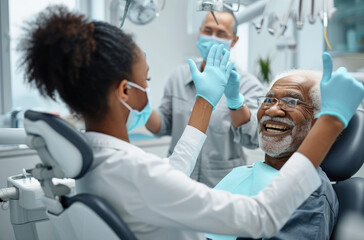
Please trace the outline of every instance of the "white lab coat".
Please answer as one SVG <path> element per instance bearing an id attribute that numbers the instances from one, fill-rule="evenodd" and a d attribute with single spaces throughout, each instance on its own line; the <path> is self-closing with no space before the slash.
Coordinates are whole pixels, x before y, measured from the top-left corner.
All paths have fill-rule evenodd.
<path id="1" fill-rule="evenodd" d="M 209 232 L 236 235 L 249 235 L 255 237 L 271 235 L 277 232 L 285 223 L 296 208 L 316 189 L 320 186 L 321 182 L 316 170 L 308 159 L 301 154 L 295 153 L 284 166 L 275 180 L 256 197 L 247 197 L 209 188 L 205 185 L 190 179 L 187 175 L 192 172 L 196 159 L 206 137 L 203 133 L 188 125 L 169 160 L 162 159 L 152 154 L 146 153 L 141 149 L 129 143 L 104 134 L 93 132 L 85 133 L 94 150 L 95 159 L 91 169 L 81 180 L 76 181 L 77 190 L 98 195 L 110 203 L 140 240 L 149 239 L 165 240 L 164 239 L 182 240 L 204 239 L 202 232 Z"/>

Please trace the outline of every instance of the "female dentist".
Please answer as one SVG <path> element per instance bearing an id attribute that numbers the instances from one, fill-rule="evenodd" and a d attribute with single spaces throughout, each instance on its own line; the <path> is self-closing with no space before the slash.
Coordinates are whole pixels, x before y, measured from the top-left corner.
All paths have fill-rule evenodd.
<path id="1" fill-rule="evenodd" d="M 211 113 L 224 92 L 232 67 L 228 63 L 229 53 L 223 50 L 222 46 L 213 46 L 209 53 L 206 66 L 203 72 L 199 72 L 193 62 L 189 60 L 192 75 L 196 88 L 196 101 L 188 124 L 172 156 L 164 160 L 129 143 L 128 131 L 145 124 L 150 114 L 148 79 L 148 68 L 144 52 L 122 30 L 103 22 L 88 21 L 83 15 L 70 12 L 62 7 L 50 7 L 40 14 L 35 21 L 29 23 L 26 37 L 20 46 L 24 54 L 23 66 L 25 67 L 27 81 L 38 88 L 41 94 L 54 98 L 57 93 L 67 105 L 84 118 L 87 132 L 85 134 L 93 148 L 95 158 L 91 169 L 87 175 L 76 183 L 79 192 L 87 192 L 100 196 L 110 203 L 127 224 L 138 239 L 204 239 L 202 232 L 256 237 L 274 235 L 285 223 L 293 212 L 320 184 L 320 179 L 315 169 L 322 161 L 335 139 L 344 127 L 343 121 L 335 115 L 342 114 L 335 104 L 339 103 L 345 110 L 346 120 L 350 119 L 364 94 L 363 86 L 359 87 L 353 79 L 343 72 L 332 75 L 325 74 L 321 88 L 323 108 L 327 110 L 318 120 L 299 149 L 284 166 L 275 180 L 256 197 L 245 197 L 211 189 L 189 178 L 204 140 Z M 344 101 L 349 93 L 354 100 L 350 103 Z"/>

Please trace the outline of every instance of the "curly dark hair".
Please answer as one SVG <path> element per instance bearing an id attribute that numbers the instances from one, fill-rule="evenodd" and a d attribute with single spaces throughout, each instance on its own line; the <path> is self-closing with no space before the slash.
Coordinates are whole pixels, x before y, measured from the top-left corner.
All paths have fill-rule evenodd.
<path id="1" fill-rule="evenodd" d="M 20 63 L 25 69 L 25 77 L 26 81 L 37 88 L 41 95 L 55 100 L 58 93 L 62 100 L 77 113 L 87 118 L 101 120 L 108 110 L 107 96 L 112 87 L 123 79 L 130 79 L 132 66 L 138 57 L 138 48 L 131 37 L 118 28 L 104 22 L 89 21 L 84 15 L 70 12 L 65 6 L 50 6 L 38 15 L 36 19 L 29 22 L 25 28 L 26 32 L 18 48 L 24 54 Z"/>

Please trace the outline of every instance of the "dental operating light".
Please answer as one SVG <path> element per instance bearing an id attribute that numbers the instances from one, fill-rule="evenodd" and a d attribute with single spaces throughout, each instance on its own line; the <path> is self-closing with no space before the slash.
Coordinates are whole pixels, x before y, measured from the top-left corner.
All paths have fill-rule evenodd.
<path id="1" fill-rule="evenodd" d="M 224 11 L 225 9 L 229 9 L 234 12 L 238 12 L 240 8 L 240 0 L 237 1 L 237 9 L 232 8 L 231 5 L 232 4 L 227 3 L 230 1 L 218 0 L 197 0 L 196 5 L 197 3 L 197 11 L 207 11 L 211 12 L 211 13 L 214 18 L 214 19 L 218 26 L 219 25 L 218 21 L 215 16 L 214 11 Z"/>
<path id="2" fill-rule="evenodd" d="M 160 11 L 164 8 L 166 0 L 162 0 L 161 8 L 158 1 L 159 0 L 113 0 L 110 4 L 110 19 L 112 24 L 119 25 L 121 29 L 124 24 L 126 17 L 132 22 L 139 25 L 143 25 L 149 23 L 153 20 L 159 15 Z"/>

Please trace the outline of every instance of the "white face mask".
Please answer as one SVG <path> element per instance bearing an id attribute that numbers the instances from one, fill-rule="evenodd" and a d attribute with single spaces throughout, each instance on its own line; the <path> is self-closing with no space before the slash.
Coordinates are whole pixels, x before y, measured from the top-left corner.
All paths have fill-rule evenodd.
<path id="1" fill-rule="evenodd" d="M 146 105 L 143 109 L 144 110 L 140 111 L 133 109 L 125 102 L 121 99 L 119 97 L 116 92 L 116 94 L 118 99 L 124 106 L 130 110 L 130 112 L 126 123 L 127 131 L 129 132 L 146 124 L 152 112 L 152 109 L 150 103 L 150 92 L 149 88 L 145 88 L 145 89 L 134 83 L 128 81 L 128 85 L 132 87 L 138 88 L 140 90 L 144 92 L 146 92 L 148 101 Z"/>

